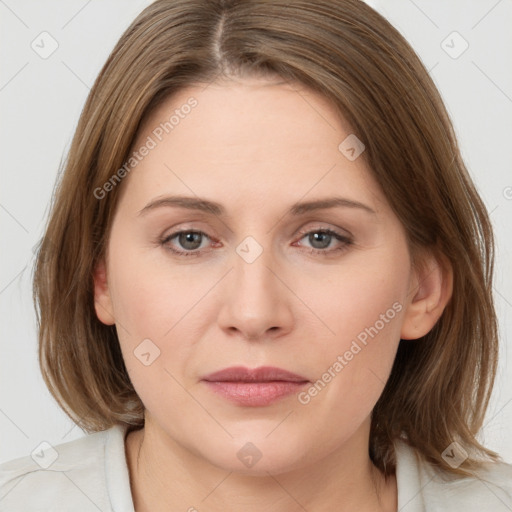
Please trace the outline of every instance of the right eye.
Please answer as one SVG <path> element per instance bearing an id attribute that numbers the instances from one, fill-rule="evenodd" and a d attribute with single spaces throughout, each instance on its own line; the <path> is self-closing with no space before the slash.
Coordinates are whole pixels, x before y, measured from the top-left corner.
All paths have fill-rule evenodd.
<path id="1" fill-rule="evenodd" d="M 172 252 L 181 256 L 200 256 L 204 251 L 200 249 L 199 251 L 203 237 L 210 238 L 204 232 L 195 230 L 183 230 L 172 233 L 159 241 L 161 245 Z M 176 238 L 177 242 L 183 249 L 175 248 L 177 247 L 169 242 Z"/>

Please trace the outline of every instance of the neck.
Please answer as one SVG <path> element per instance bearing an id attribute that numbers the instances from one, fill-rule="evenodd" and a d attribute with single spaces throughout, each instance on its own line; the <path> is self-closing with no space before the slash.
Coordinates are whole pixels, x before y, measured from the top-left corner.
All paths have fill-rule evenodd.
<path id="1" fill-rule="evenodd" d="M 368 442 L 369 422 L 365 423 L 360 430 L 338 450 L 327 457 L 310 463 L 306 461 L 292 470 L 278 474 L 254 475 L 239 473 L 222 469 L 177 443 L 156 426 L 147 422 L 145 428 L 129 433 L 126 438 L 126 451 L 134 504 L 136 512 L 174 510 L 224 512 L 242 509 L 247 512 L 266 510 L 270 512 L 286 512 L 301 509 L 323 512 L 335 510 L 341 512 L 350 511 L 397 511 L 396 480 L 393 475 L 387 481 L 372 463 L 368 453 Z"/>

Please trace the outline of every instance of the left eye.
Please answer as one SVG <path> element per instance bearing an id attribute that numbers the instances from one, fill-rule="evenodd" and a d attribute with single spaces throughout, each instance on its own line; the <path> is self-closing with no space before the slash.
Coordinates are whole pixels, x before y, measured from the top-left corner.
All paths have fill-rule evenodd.
<path id="1" fill-rule="evenodd" d="M 326 255 L 336 251 L 340 251 L 348 248 L 353 243 L 351 239 L 347 236 L 342 235 L 330 229 L 315 229 L 301 234 L 303 235 L 301 239 L 307 238 L 312 247 L 309 252 L 313 253 Z M 327 249 L 333 240 L 340 242 L 341 245 L 332 249 Z"/>

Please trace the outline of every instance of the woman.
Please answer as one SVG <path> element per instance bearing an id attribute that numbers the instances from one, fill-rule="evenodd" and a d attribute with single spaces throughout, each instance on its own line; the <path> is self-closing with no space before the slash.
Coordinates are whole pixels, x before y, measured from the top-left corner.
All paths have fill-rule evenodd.
<path id="1" fill-rule="evenodd" d="M 512 468 L 477 441 L 495 377 L 498 339 L 492 294 L 493 236 L 488 214 L 463 164 L 447 112 L 426 70 L 405 40 L 384 18 L 360 1 L 287 2 L 158 0 L 139 15 L 119 41 L 97 79 L 82 112 L 37 261 L 34 288 L 40 323 L 40 364 L 47 385 L 68 415 L 90 436 L 2 465 L 2 504 L 6 510 L 240 510 L 509 510 L 512 506 Z"/>

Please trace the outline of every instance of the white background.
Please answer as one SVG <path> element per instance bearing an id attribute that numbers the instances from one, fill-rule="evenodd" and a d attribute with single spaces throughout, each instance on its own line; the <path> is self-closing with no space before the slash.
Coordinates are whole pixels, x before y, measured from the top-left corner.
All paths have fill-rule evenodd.
<path id="1" fill-rule="evenodd" d="M 0 120 L 1 168 L 0 211 L 1 239 L 0 292 L 1 342 L 0 371 L 0 462 L 28 454 L 44 440 L 55 445 L 84 435 L 57 406 L 44 386 L 37 363 L 37 342 L 31 292 L 33 248 L 41 236 L 59 165 L 67 150 L 88 92 L 114 44 L 134 18 L 150 2 L 140 0 L 0 1 Z M 512 243 L 512 67 L 512 2 L 508 0 L 376 0 L 369 3 L 390 20 L 418 52 L 440 90 L 454 123 L 464 158 L 491 215 L 497 236 L 496 303 L 500 321 L 501 349 L 500 369 L 481 439 L 486 445 L 500 453 L 507 462 L 512 462 L 512 374 L 510 349 L 512 345 Z M 41 58 L 30 46 L 45 30 L 58 42 L 58 49 L 46 59 Z M 464 43 L 452 31 L 457 31 L 470 47 L 455 60 L 442 48 L 443 40 L 458 53 Z"/>

